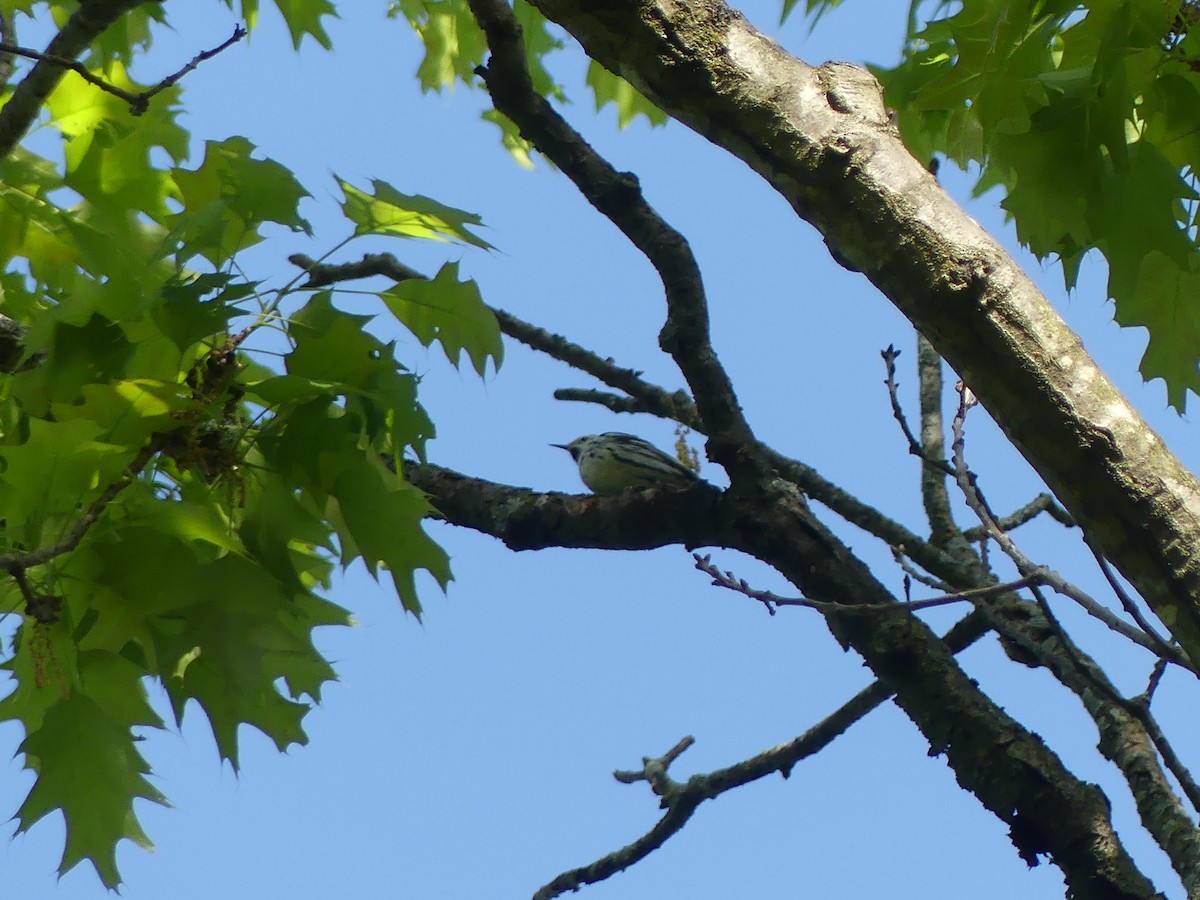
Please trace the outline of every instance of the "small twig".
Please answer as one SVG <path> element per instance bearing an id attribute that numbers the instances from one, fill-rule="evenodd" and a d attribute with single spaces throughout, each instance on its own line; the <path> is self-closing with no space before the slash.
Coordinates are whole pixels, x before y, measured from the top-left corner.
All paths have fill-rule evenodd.
<path id="1" fill-rule="evenodd" d="M 909 446 L 909 453 L 921 459 L 923 463 L 949 475 L 954 474 L 950 466 L 945 460 L 929 457 L 909 426 L 898 397 L 898 385 L 895 378 L 896 372 L 895 361 L 901 353 L 892 344 L 880 353 L 885 363 L 886 374 L 885 381 L 894 418 L 898 423 Z"/>
<path id="2" fill-rule="evenodd" d="M 944 581 L 919 570 L 909 559 L 903 547 L 890 547 L 894 560 L 906 574 L 916 581 L 932 589 L 947 594 L 952 592 L 950 587 Z"/>
<path id="3" fill-rule="evenodd" d="M 192 71 L 197 68 L 199 64 L 216 56 L 247 36 L 247 29 L 240 25 L 236 25 L 230 38 L 213 48 L 199 53 L 181 69 L 165 78 L 152 88 L 137 95 L 143 104 L 141 110 L 133 109 L 134 115 L 138 115 L 145 110 L 145 105 L 152 97 L 176 83 Z"/>
<path id="4" fill-rule="evenodd" d="M 648 405 L 643 401 L 610 392 L 592 389 L 560 388 L 553 392 L 554 399 L 569 402 L 590 403 L 601 406 L 614 413 L 644 413 L 657 414 L 658 410 Z"/>
<path id="5" fill-rule="evenodd" d="M 1157 690 L 1165 673 L 1167 664 L 1165 660 L 1160 659 L 1155 662 L 1146 687 L 1142 693 L 1131 699 L 1131 702 L 1139 703 L 1149 708 L 1154 694 Z"/>
<path id="6" fill-rule="evenodd" d="M 6 40 L 0 44 L 0 54 L 22 57 L 51 64 L 74 72 L 87 82 L 127 103 L 133 116 L 140 116 L 147 111 L 150 100 L 159 93 L 177 83 L 180 79 L 193 70 L 202 62 L 215 56 L 246 36 L 247 30 L 238 24 L 231 37 L 215 48 L 200 53 L 181 69 L 165 78 L 152 88 L 138 92 L 131 92 L 117 86 L 90 71 L 85 65 L 74 59 L 43 51 L 20 47 Z"/>
<path id="7" fill-rule="evenodd" d="M 1159 644 L 1164 653 L 1168 653 L 1173 649 L 1166 638 L 1160 635 L 1144 615 L 1133 598 L 1129 594 L 1117 578 L 1114 571 L 1093 540 L 1085 535 L 1085 542 L 1095 558 L 1100 569 L 1122 606 L 1140 628 Z"/>
<path id="8" fill-rule="evenodd" d="M 685 826 L 700 804 L 739 787 L 777 772 L 787 779 L 797 763 L 821 751 L 855 723 L 892 696 L 892 690 L 880 681 L 875 681 L 828 716 L 797 737 L 730 766 L 702 775 L 692 775 L 685 784 L 672 781 L 665 813 L 649 831 L 631 843 L 598 859 L 589 865 L 565 871 L 536 892 L 533 900 L 548 900 L 579 889 L 582 885 L 598 883 L 632 866 L 656 850 Z M 959 653 L 988 631 L 978 613 L 972 613 L 954 625 L 943 639 L 952 652 Z M 625 783 L 651 779 L 641 772 L 618 772 L 613 775 Z M 686 738 L 672 749 L 682 752 L 685 740 L 690 747 L 691 738 Z M 666 801 L 668 796 L 655 792 Z"/>
<path id="9" fill-rule="evenodd" d="M 1044 492 L 1037 495 L 1033 500 L 1004 517 L 997 518 L 996 523 L 1004 532 L 1009 532 L 1027 523 L 1043 512 L 1067 528 L 1076 527 L 1076 522 L 1065 509 L 1060 506 L 1052 495 Z M 963 536 L 967 541 L 976 542 L 985 538 L 988 533 L 984 526 L 978 525 L 964 531 Z"/>
<path id="10" fill-rule="evenodd" d="M 960 403 L 952 424 L 953 438 L 952 448 L 954 473 L 964 499 L 986 529 L 988 535 L 1013 562 L 1022 575 L 1039 574 L 1039 581 L 1058 593 L 1069 598 L 1112 630 L 1145 648 L 1155 655 L 1196 673 L 1196 669 L 1179 648 L 1165 644 L 1161 640 L 1124 621 L 1085 592 L 1048 567 L 1036 565 L 1019 549 L 1009 535 L 1000 528 L 977 483 L 976 476 L 967 467 L 965 459 L 965 420 L 967 412 L 976 402 L 968 387 L 959 383 Z M 1048 619 L 1053 622 L 1053 617 L 1043 599 L 1035 589 L 1034 594 Z"/>
<path id="11" fill-rule="evenodd" d="M 981 599 L 998 594 L 1036 585 L 1041 579 L 1041 573 L 1035 572 L 1011 582 L 955 592 L 932 598 L 925 598 L 905 603 L 876 603 L 851 605 L 843 603 L 815 600 L 805 597 L 782 597 L 772 592 L 752 588 L 744 579 L 740 579 L 728 571 L 722 571 L 711 563 L 711 556 L 693 554 L 696 568 L 710 576 L 714 585 L 735 591 L 763 604 L 770 615 L 775 615 L 778 607 L 803 607 L 825 612 L 875 612 L 892 611 L 910 612 L 972 600 Z"/>
<path id="12" fill-rule="evenodd" d="M 1125 707 L 1138 718 L 1164 763 L 1177 780 L 1181 788 L 1194 810 L 1200 811 L 1200 787 L 1188 767 L 1181 760 L 1150 710 L 1152 699 L 1162 680 L 1167 668 L 1167 660 L 1159 659 L 1155 663 L 1143 692 L 1127 701 Z"/>
<path id="13" fill-rule="evenodd" d="M 49 96 L 57 86 L 68 69 L 44 59 L 39 59 L 14 88 L 8 100 L 0 110 L 0 158 L 6 158 L 28 130 Z M 144 0 L 97 0 L 79 4 L 47 46 L 45 55 L 71 60 L 83 53 L 103 31 Z"/>
<path id="14" fill-rule="evenodd" d="M 110 485 L 92 502 L 63 538 L 53 543 L 29 552 L 0 554 L 0 568 L 11 572 L 37 567 L 76 548 L 91 527 L 100 517 L 109 503 L 129 485 L 150 460 L 156 450 L 151 446 L 146 446 L 138 455 L 127 469 L 124 477 Z"/>
<path id="15" fill-rule="evenodd" d="M 662 756 L 657 758 L 643 757 L 643 768 L 637 771 L 617 770 L 612 774 L 617 781 L 628 784 L 643 780 L 648 781 L 655 794 L 663 798 L 663 808 L 669 807 L 671 796 L 680 785 L 668 776 L 668 769 L 681 755 L 695 743 L 695 738 L 689 735 L 683 738 Z"/>

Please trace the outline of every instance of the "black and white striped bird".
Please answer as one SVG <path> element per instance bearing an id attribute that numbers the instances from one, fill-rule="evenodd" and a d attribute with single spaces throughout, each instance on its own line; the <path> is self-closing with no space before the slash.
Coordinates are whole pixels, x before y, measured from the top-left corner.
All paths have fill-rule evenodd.
<path id="1" fill-rule="evenodd" d="M 580 437 L 565 445 L 552 444 L 569 452 L 577 464 L 582 481 L 595 494 L 615 494 L 629 488 L 654 486 L 675 489 L 687 488 L 699 481 L 698 475 L 677 459 L 665 453 L 641 438 L 625 433 L 610 432 Z"/>

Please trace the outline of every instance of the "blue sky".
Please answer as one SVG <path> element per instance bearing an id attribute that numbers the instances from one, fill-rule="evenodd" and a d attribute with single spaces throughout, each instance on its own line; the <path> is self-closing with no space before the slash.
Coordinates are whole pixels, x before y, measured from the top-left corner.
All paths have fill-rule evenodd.
<path id="1" fill-rule="evenodd" d="M 263 736 L 244 730 L 241 776 L 220 765 L 202 713 L 190 708 L 182 730 L 151 735 L 144 749 L 173 808 L 140 808 L 155 853 L 124 844 L 118 854 L 128 898 L 322 897 L 525 898 L 546 880 L 637 838 L 658 816 L 645 785 L 621 786 L 609 775 L 694 734 L 698 742 L 675 767 L 678 777 L 728 764 L 801 733 L 869 682 L 869 672 L 834 642 L 816 614 L 792 609 L 770 618 L 752 602 L 710 587 L 681 548 L 626 554 L 551 550 L 517 555 L 477 533 L 430 525 L 452 556 L 456 579 L 446 596 L 423 582 L 424 622 L 405 615 L 387 587 L 354 568 L 333 592 L 359 624 L 319 635 L 342 677 L 305 721 L 311 743 L 280 756 Z M 655 342 L 664 307 L 651 267 L 550 168 L 518 169 L 477 114 L 487 100 L 478 92 L 422 97 L 413 78 L 420 50 L 403 21 L 386 22 L 381 2 L 350 4 L 331 26 L 334 54 L 307 43 L 298 56 L 270 9 L 254 36 L 185 79 L 186 124 L 198 141 L 242 134 L 295 172 L 315 196 L 305 207 L 317 236 L 276 235 L 244 258 L 253 278 L 289 278 L 289 253 L 319 254 L 345 236 L 331 172 L 362 185 L 371 176 L 483 215 L 495 253 L 441 244 L 391 241 L 349 250 L 389 250 L 426 273 L 457 258 L 490 303 L 579 341 L 673 390 L 683 382 Z M 617 132 L 611 108 L 597 116 L 581 85 L 584 61 L 571 51 L 556 64 L 574 102 L 566 114 L 616 166 L 637 173 L 651 202 L 691 240 L 709 288 L 716 345 L 759 436 L 920 531 L 918 470 L 889 414 L 879 350 L 901 346 L 902 397 L 915 409 L 912 328 L 863 278 L 834 264 L 817 235 L 757 175 L 680 126 Z M 717 799 L 649 861 L 579 895 L 588 898 L 867 896 L 881 891 L 930 897 L 1062 897 L 1057 869 L 1025 870 L 996 819 L 961 789 L 904 716 L 888 704 L 783 780 L 775 777 Z M 548 490 L 582 491 L 569 457 L 548 445 L 600 430 L 630 430 L 669 446 L 670 426 L 552 400 L 555 387 L 590 386 L 588 378 L 512 344 L 500 373 L 482 380 L 400 334 L 399 358 L 423 375 L 422 395 L 439 428 L 431 459 L 487 478 Z M 1096 733 L 1075 702 L 1043 674 L 1009 664 L 990 640 L 962 655 L 969 670 L 1000 703 L 1039 730 L 1081 776 L 1110 786 L 1119 828 L 1137 854 L 1146 849 L 1127 792 L 1095 751 Z M 1099 266 L 1086 266 L 1076 295 L 1063 297 L 1059 271 L 1022 257 L 1089 348 L 1186 463 L 1197 468 L 1195 426 L 1166 411 L 1162 385 L 1143 385 L 1135 372 L 1145 336 L 1112 325 Z M 796 18 L 778 36 L 805 61 L 891 62 L 900 43 L 904 6 L 847 2 L 812 33 Z M 16 896 L 72 900 L 104 893 L 87 863 L 55 882 L 62 824 L 49 818 L 0 849 L 7 888 Z M 979 409 L 970 420 L 968 456 L 997 508 L 1018 507 L 1042 487 Z M 235 21 L 220 3 L 167 4 L 175 27 L 136 76 L 150 82 L 227 36 Z M 1039 522 L 1017 533 L 1027 552 L 1107 599 L 1079 536 Z M 1057 601 L 1085 647 L 1111 665 L 1122 688 L 1139 691 L 1151 663 Z M 1194 686 L 1168 674 L 1159 710 L 1185 756 L 1197 745 Z M 887 547 L 841 525 L 843 537 L 899 590 Z M 14 812 L 30 783 L 15 758 L 0 783 L 0 808 Z M 778 577 L 730 553 L 715 559 L 763 587 L 787 590 Z M 969 209 L 1012 249 L 1014 241 L 991 196 Z M 1141 856 L 1170 897 L 1183 895 L 1153 848 Z M 759 28 L 775 29 L 778 4 L 756 1 L 742 6 Z M 970 182 L 944 170 L 947 187 L 965 199 Z M 14 752 L 21 734 L 6 724 L 0 743 Z M 945 628 L 962 609 L 930 613 Z"/>

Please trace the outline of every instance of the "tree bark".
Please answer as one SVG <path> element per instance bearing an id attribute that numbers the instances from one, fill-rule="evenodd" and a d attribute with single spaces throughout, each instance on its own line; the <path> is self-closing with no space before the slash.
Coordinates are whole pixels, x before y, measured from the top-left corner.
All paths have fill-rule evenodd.
<path id="1" fill-rule="evenodd" d="M 1098 546 L 1138 590 L 1193 660 L 1200 660 L 1200 486 L 1107 378 L 1018 264 L 942 190 L 923 164 L 908 153 L 890 119 L 878 82 L 863 70 L 839 62 L 813 67 L 792 57 L 719 0 L 607 0 L 532 0 L 535 6 L 574 35 L 593 59 L 631 82 L 670 115 L 743 160 L 772 184 L 802 217 L 821 231 L 833 257 L 846 267 L 863 273 L 900 309 L 958 373 Z"/>
<path id="2" fill-rule="evenodd" d="M 555 546 L 637 549 L 675 544 L 737 548 L 773 566 L 811 598 L 842 605 L 844 610 L 825 612 L 830 628 L 843 645 L 854 649 L 895 695 L 894 700 L 929 739 L 931 755 L 944 755 L 961 785 L 1008 826 L 1011 842 L 1029 866 L 1048 855 L 1062 871 L 1071 896 L 1086 900 L 1149 900 L 1160 896 L 1126 851 L 1112 825 L 1108 801 L 1099 788 L 1075 777 L 1045 743 L 994 703 L 955 661 L 953 651 L 922 622 L 905 611 L 859 559 L 813 516 L 800 492 L 782 479 L 763 490 L 717 492 L 704 484 L 682 492 L 639 490 L 608 497 L 540 493 L 469 477 L 431 464 L 405 466 L 405 477 L 426 493 L 447 521 L 494 536 L 516 551 Z"/>

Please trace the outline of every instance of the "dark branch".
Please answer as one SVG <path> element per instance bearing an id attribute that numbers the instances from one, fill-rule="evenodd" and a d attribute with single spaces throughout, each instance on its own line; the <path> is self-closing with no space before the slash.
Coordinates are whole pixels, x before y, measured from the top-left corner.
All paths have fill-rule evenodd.
<path id="1" fill-rule="evenodd" d="M 1198 674 L 1197 670 L 1179 647 L 1165 643 L 1157 634 L 1149 633 L 1124 621 L 1084 591 L 1049 568 L 1037 565 L 1025 555 L 998 523 L 978 485 L 976 477 L 967 467 L 964 454 L 965 442 L 965 415 L 974 402 L 967 389 L 963 387 L 959 409 L 953 420 L 953 467 L 959 488 L 966 502 L 978 518 L 988 534 L 1011 560 L 1023 576 L 1040 575 L 1039 581 L 1060 594 L 1073 600 L 1089 614 L 1116 632 L 1160 657 Z M 1053 619 L 1048 609 L 1042 604 L 1046 618 Z"/>
<path id="2" fill-rule="evenodd" d="M 1001 530 L 1009 532 L 1027 523 L 1043 512 L 1047 514 L 1053 519 L 1068 528 L 1076 527 L 1076 523 L 1069 513 L 1058 504 L 1052 495 L 1042 492 L 1032 500 L 1007 516 L 1000 517 L 995 520 Z M 964 530 L 963 537 L 970 542 L 977 542 L 988 535 L 987 529 L 980 524 Z"/>
<path id="3" fill-rule="evenodd" d="M 788 778 L 796 764 L 824 749 L 852 725 L 891 697 L 892 691 L 879 680 L 861 691 L 831 714 L 799 736 L 731 766 L 702 775 L 694 775 L 683 785 L 667 778 L 666 768 L 690 743 L 681 742 L 659 760 L 644 760 L 643 772 L 618 772 L 613 775 L 624 784 L 647 780 L 667 811 L 651 830 L 630 844 L 587 865 L 562 873 L 534 894 L 535 900 L 549 900 L 587 884 L 596 883 L 630 867 L 656 850 L 684 827 L 701 803 L 744 785 L 776 773 Z M 974 613 L 957 622 L 943 639 L 957 654 L 986 633 L 981 617 Z"/>
<path id="4" fill-rule="evenodd" d="M 1149 711 L 1148 704 L 1125 700 L 1100 667 L 1070 641 L 1035 588 L 1035 594 L 1046 621 L 1032 628 L 1017 626 L 1015 617 L 1004 615 L 1001 606 L 982 605 L 978 608 L 1002 637 L 1018 645 L 1022 651 L 1050 671 L 1060 683 L 1077 695 L 1098 729 L 1100 752 L 1119 768 L 1133 792 L 1143 825 L 1167 855 L 1190 896 L 1200 887 L 1200 835 L 1160 765 L 1156 752 L 1162 755 L 1169 768 L 1186 772 Z M 1041 571 L 1050 586 L 1084 606 L 1092 614 L 1113 619 L 1118 631 L 1154 651 L 1159 649 L 1152 638 L 1120 621 L 1077 588 L 1043 567 L 1036 567 L 997 524 L 965 462 L 964 421 L 972 401 L 965 387 L 953 425 L 953 461 L 959 486 L 967 502 L 988 531 L 1023 574 L 1036 570 Z M 1177 648 L 1171 645 L 1159 656 L 1193 671 L 1190 663 Z M 1185 787 L 1193 803 L 1196 786 L 1188 772 Z"/>
<path id="5" fill-rule="evenodd" d="M 79 55 L 85 51 L 101 33 L 127 12 L 140 5 L 147 0 L 87 0 L 78 6 L 29 72 L 16 87 L 12 96 L 0 111 L 0 158 L 7 157 L 33 123 L 46 100 Z"/>
<path id="6" fill-rule="evenodd" d="M 1001 584 L 955 592 L 949 592 L 941 596 L 908 601 L 902 604 L 893 603 L 848 605 L 841 603 L 817 600 L 806 597 L 784 597 L 772 592 L 753 588 L 743 579 L 738 578 L 728 571 L 722 571 L 710 562 L 712 557 L 693 554 L 697 568 L 712 578 L 713 585 L 735 591 L 763 604 L 770 614 L 774 615 L 778 607 L 798 607 L 812 609 L 828 613 L 895 613 L 910 614 L 917 611 L 968 601 L 980 600 L 1028 587 L 1038 583 L 1040 579 L 1037 574 Z"/>
<path id="7" fill-rule="evenodd" d="M 398 282 L 411 279 L 428 280 L 427 276 L 401 262 L 391 253 L 365 254 L 360 261 L 340 264 L 321 263 L 304 254 L 295 254 L 288 257 L 288 261 L 305 271 L 309 277 L 304 287 L 309 288 L 317 288 L 344 281 L 376 276 L 383 276 Z"/>
<path id="8" fill-rule="evenodd" d="M 825 614 L 835 637 L 861 654 L 877 676 L 896 692 L 896 702 L 920 727 L 935 754 L 945 753 L 961 784 L 1008 826 L 1015 848 L 1032 865 L 1045 853 L 1053 857 L 1082 897 L 1150 897 L 1154 890 L 1138 872 L 1112 828 L 1106 799 L 1099 789 L 1074 777 L 1044 743 L 991 701 L 955 662 L 950 650 L 919 617 L 863 615 L 841 610 Z M 722 494 L 707 489 L 670 496 L 637 491 L 605 498 L 542 494 L 470 479 L 430 466 L 413 466 L 410 478 L 450 521 L 494 534 L 513 546 L 638 547 L 678 543 L 687 546 L 726 546 L 745 551 L 774 567 L 804 593 L 855 606 L 892 603 L 894 599 L 861 562 L 812 516 L 798 490 L 777 478 L 743 495 L 736 487 Z M 1083 889 L 1096 872 L 1106 872 L 1101 888 Z M 979 611 L 1005 603 L 1003 595 L 976 606 Z"/>
<path id="9" fill-rule="evenodd" d="M 755 474 L 760 467 L 750 429 L 743 416 L 730 381 L 711 346 L 706 298 L 698 265 L 685 238 L 661 218 L 646 201 L 635 176 L 615 170 L 534 90 L 526 65 L 522 36 L 509 5 L 501 0 L 470 0 L 470 7 L 485 33 L 491 53 L 490 62 L 479 70 L 497 109 L 518 125 L 522 135 L 566 174 L 596 209 L 612 221 L 656 269 L 663 283 L 668 315 L 659 338 L 660 346 L 672 356 L 690 386 L 704 429 L 710 440 L 709 456 L 726 468 L 735 483 L 743 473 Z"/>
<path id="10" fill-rule="evenodd" d="M 20 47 L 8 42 L 0 43 L 0 53 L 18 56 L 48 63 L 74 72 L 84 80 L 106 93 L 114 96 L 128 104 L 132 115 L 139 116 L 145 113 L 152 98 L 177 82 L 185 75 L 196 68 L 203 61 L 213 57 L 246 36 L 247 30 L 237 25 L 232 36 L 216 48 L 200 53 L 184 67 L 161 81 L 153 87 L 139 92 L 128 91 L 94 74 L 84 65 L 76 60 L 41 51 Z"/>
<path id="11" fill-rule="evenodd" d="M 924 467 L 932 467 L 947 475 L 953 475 L 950 465 L 944 460 L 929 454 L 911 430 L 899 400 L 897 383 L 895 378 L 896 372 L 895 362 L 901 352 L 892 345 L 880 352 L 884 361 L 886 373 L 885 382 L 894 418 L 898 423 L 907 442 L 909 454 L 920 458 Z"/>

